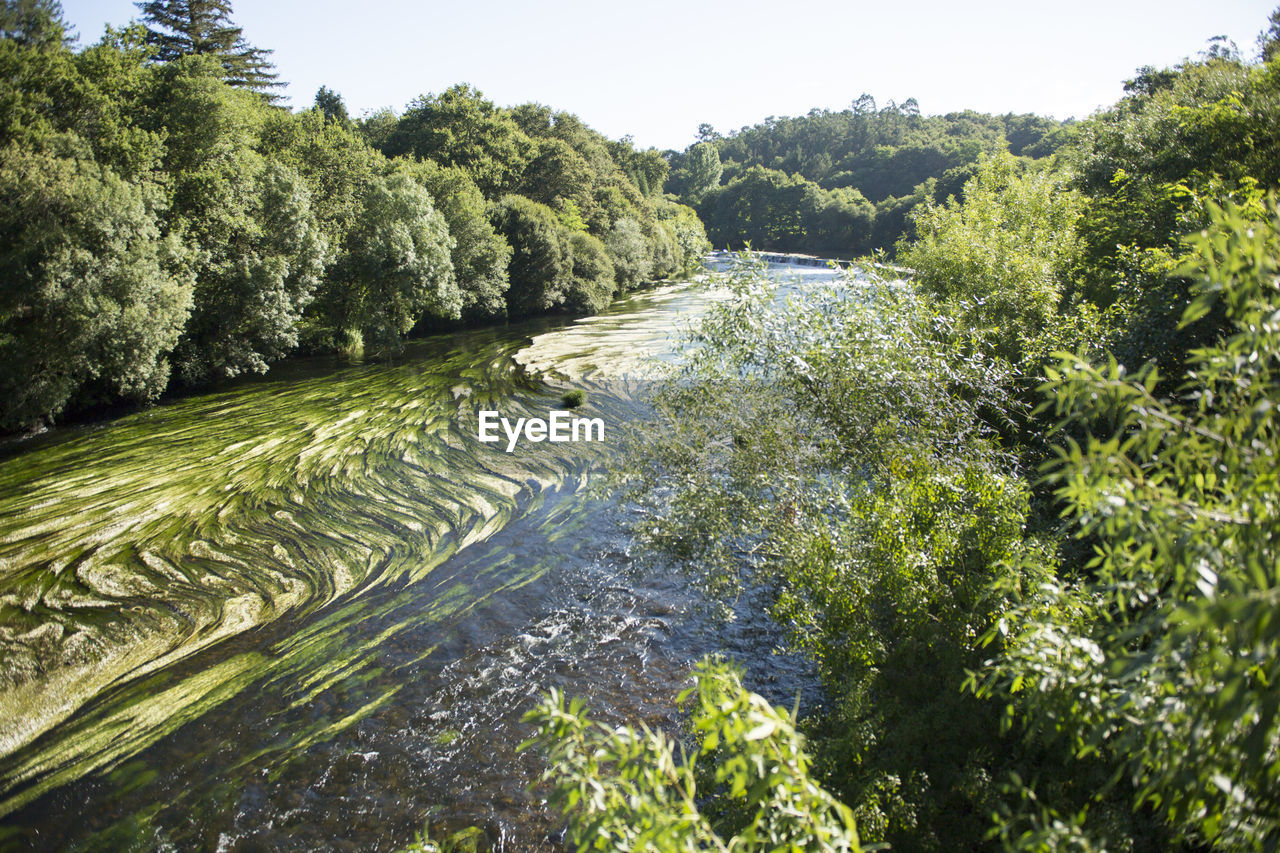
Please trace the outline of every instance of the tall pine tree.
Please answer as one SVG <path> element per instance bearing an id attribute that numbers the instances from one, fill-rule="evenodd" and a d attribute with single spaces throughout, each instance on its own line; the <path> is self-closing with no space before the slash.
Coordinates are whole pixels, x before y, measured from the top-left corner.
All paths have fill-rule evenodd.
<path id="1" fill-rule="evenodd" d="M 157 58 L 162 61 L 170 61 L 189 54 L 207 54 L 217 56 L 225 70 L 225 80 L 230 85 L 261 93 L 274 103 L 280 98 L 271 91 L 283 85 L 268 58 L 272 51 L 254 47 L 245 40 L 242 29 L 231 22 L 231 3 L 227 0 L 149 0 L 136 3 L 147 25 L 149 41 L 158 48 Z"/>

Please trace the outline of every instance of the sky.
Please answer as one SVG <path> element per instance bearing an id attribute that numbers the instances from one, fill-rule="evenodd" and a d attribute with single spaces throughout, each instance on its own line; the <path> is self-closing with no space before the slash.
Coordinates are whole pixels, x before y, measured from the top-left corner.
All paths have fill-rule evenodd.
<path id="1" fill-rule="evenodd" d="M 1168 66 L 1200 53 L 1211 36 L 1228 35 L 1249 59 L 1257 54 L 1256 38 L 1279 0 L 1078 0 L 1074 2 L 929 0 L 755 2 L 748 0 L 646 0 L 624 4 L 586 0 L 455 0 L 448 2 L 301 0 L 233 0 L 233 19 L 254 46 L 269 48 L 294 109 L 308 108 L 321 84 L 341 93 L 353 117 L 388 106 L 400 112 L 411 99 L 466 81 L 503 106 L 535 101 L 573 113 L 610 138 L 632 137 L 639 147 L 683 149 L 694 141 L 699 123 L 711 123 L 721 134 L 774 117 L 801 115 L 813 108 L 841 110 L 865 91 L 882 104 L 915 97 L 925 115 L 968 109 L 1082 118 L 1122 97 L 1123 83 L 1141 65 Z M 129 0 L 63 0 L 64 13 L 85 46 L 100 39 L 104 25 L 121 26 L 139 14 Z"/>

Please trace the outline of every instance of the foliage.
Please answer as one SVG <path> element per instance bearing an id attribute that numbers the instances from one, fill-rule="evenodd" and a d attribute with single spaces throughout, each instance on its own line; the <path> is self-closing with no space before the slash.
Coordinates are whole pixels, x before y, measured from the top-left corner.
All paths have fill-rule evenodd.
<path id="1" fill-rule="evenodd" d="M 65 47 L 69 39 L 68 27 L 63 17 L 61 3 L 56 0 L 6 0 L 0 8 L 0 38 L 13 41 L 17 45 L 39 49 Z"/>
<path id="2" fill-rule="evenodd" d="M 826 190 L 798 175 L 790 175 L 753 165 L 716 191 L 708 193 L 698 208 L 714 245 L 735 248 L 748 244 L 758 249 L 784 251 L 804 251 L 826 254 L 854 254 L 869 251 L 874 207 L 856 190 Z"/>
<path id="3" fill-rule="evenodd" d="M 169 366 L 165 355 L 175 344 L 191 306 L 192 282 L 181 266 L 184 254 L 175 241 L 162 239 L 156 220 L 157 186 L 134 185 L 95 163 L 80 140 L 70 137 L 53 140 L 47 149 L 29 150 L 11 143 L 0 154 L 0 265 L 5 283 L 0 311 L 0 386 L 4 386 L 0 428 L 25 428 L 60 412 L 73 397 L 99 393 L 143 400 L 156 398 L 167 384 Z"/>
<path id="4" fill-rule="evenodd" d="M 570 204 L 588 215 L 595 209 L 595 203 L 592 191 L 596 176 L 587 160 L 566 141 L 554 137 L 537 141 L 534 155 L 524 173 L 521 184 L 521 194 L 533 200 L 554 208 Z"/>
<path id="5" fill-rule="evenodd" d="M 1078 186 L 1090 199 L 1080 225 L 1084 263 L 1079 287 L 1086 297 L 1104 308 L 1115 303 L 1122 333 L 1115 345 L 1117 357 L 1131 366 L 1155 359 L 1162 373 L 1175 376 L 1189 351 L 1209 344 L 1227 327 L 1220 311 L 1191 326 L 1177 322 L 1192 298 L 1189 279 L 1168 275 L 1180 266 L 1185 250 L 1178 236 L 1205 227 L 1209 200 L 1228 198 L 1261 214 L 1261 189 L 1280 183 L 1280 134 L 1276 133 L 1275 115 L 1280 107 L 1280 73 L 1275 65 L 1250 67 L 1232 59 L 1212 58 L 1167 69 L 1142 68 L 1121 102 L 1082 125 L 1078 143 L 1068 157 Z"/>
<path id="6" fill-rule="evenodd" d="M 543 779 L 553 784 L 551 803 L 569 817 L 567 843 L 575 850 L 859 851 L 860 847 L 850 811 L 810 778 L 810 764 L 793 716 L 743 688 L 739 673 L 720 663 L 703 661 L 695 671 L 697 686 L 682 694 L 682 701 L 697 693 L 689 723 L 700 744 L 691 755 L 677 755 L 677 745 L 660 731 L 607 726 L 589 719 L 580 700 L 569 701 L 557 688 L 525 717 L 539 726 L 537 738 L 521 747 L 539 744 L 546 751 L 550 765 Z M 699 761 L 714 761 L 713 788 L 748 817 L 743 827 L 727 840 L 703 811 L 705 796 L 698 789 Z"/>
<path id="7" fill-rule="evenodd" d="M 566 307 L 573 311 L 595 313 L 606 307 L 615 293 L 615 269 L 605 245 L 596 238 L 585 232 L 568 232 L 568 242 L 572 259 L 572 285 L 566 299 Z"/>
<path id="8" fill-rule="evenodd" d="M 322 85 L 314 97 L 314 105 L 316 109 L 320 110 L 326 121 L 349 125 L 351 121 L 344 101 L 339 93 Z"/>
<path id="9" fill-rule="evenodd" d="M 262 94 L 272 101 L 278 98 L 270 91 L 283 85 L 268 58 L 272 51 L 254 47 L 245 40 L 242 29 L 231 22 L 231 3 L 227 0 L 144 0 L 136 4 L 147 27 L 147 41 L 156 47 L 156 59 L 166 62 L 192 55 L 204 55 L 215 57 L 223 69 L 223 78 L 229 85 Z"/>
<path id="10" fill-rule="evenodd" d="M 684 153 L 673 158 L 673 165 L 669 180 L 670 190 L 690 203 L 697 205 L 705 195 L 719 186 L 723 171 L 721 160 L 715 145 L 705 142 L 700 142 L 692 146 Z"/>
<path id="11" fill-rule="evenodd" d="M 1042 171 L 1019 175 L 1016 161 L 1009 154 L 984 161 L 973 178 L 965 184 L 963 205 L 951 198 L 945 206 L 928 202 L 914 212 L 916 239 L 899 247 L 898 260 L 914 271 L 914 278 L 923 290 L 945 301 L 949 310 L 1004 356 L 1015 363 L 1056 318 L 1064 290 L 1079 253 L 1076 224 L 1081 214 L 1080 196 L 1065 189 L 1057 177 Z"/>
<path id="12" fill-rule="evenodd" d="M 476 90 L 461 83 L 437 95 L 423 95 L 413 101 L 388 137 L 382 151 L 389 156 L 407 154 L 463 169 L 488 197 L 516 185 L 532 154 L 532 143 L 511 118 Z"/>
<path id="13" fill-rule="evenodd" d="M 674 260 L 676 265 L 675 272 L 686 276 L 701 268 L 703 256 L 712 249 L 711 244 L 707 237 L 705 227 L 695 211 L 687 206 L 661 200 L 655 207 L 655 212 L 659 220 L 658 224 L 669 232 L 673 242 Z"/>
<path id="14" fill-rule="evenodd" d="M 638 222 L 631 219 L 623 218 L 616 221 L 605 243 L 614 266 L 618 289 L 623 292 L 632 289 L 642 282 L 648 280 L 653 267 L 653 262 L 648 244 Z"/>
<path id="15" fill-rule="evenodd" d="M 774 614 L 818 661 L 833 702 L 818 741 L 821 768 L 856 814 L 865 837 L 917 849 L 943 849 L 951 838 L 980 839 L 987 828 L 983 813 L 995 796 L 980 760 L 1000 738 L 996 708 L 961 694 L 965 671 L 982 660 L 976 641 L 1001 603 L 985 594 L 1003 561 L 1039 545 L 1023 541 L 1029 498 L 1013 457 L 999 449 L 991 424 L 1008 417 L 1007 370 L 971 345 L 971 335 L 903 285 L 852 277 L 826 287 L 779 295 L 762 267 L 747 263 L 728 280 L 734 295 L 710 311 L 696 332 L 694 353 L 653 400 L 657 415 L 631 445 L 623 494 L 639 508 L 635 533 L 646 546 L 682 563 L 719 597 L 733 597 L 746 584 L 770 590 Z"/>
<path id="16" fill-rule="evenodd" d="M 1130 377 L 1113 359 L 1098 367 L 1067 353 L 1048 375 L 1046 408 L 1058 418 L 1059 428 L 1083 427 L 1083 441 L 1068 439 L 1046 471 L 1079 537 L 1096 544 L 1086 576 L 1045 586 L 998 627 L 1008 635 L 1006 652 L 990 661 L 979 684 L 982 692 L 1003 697 L 1034 738 L 1054 742 L 1077 760 L 1099 755 L 1134 786 L 1134 802 L 1159 812 L 1182 841 L 1228 849 L 1262 849 L 1280 837 L 1277 754 L 1280 749 L 1280 634 L 1277 630 L 1277 509 L 1280 497 L 1275 465 L 1280 449 L 1276 419 L 1280 387 L 1280 213 L 1272 201 L 1265 221 L 1252 221 L 1238 206 L 1209 206 L 1210 227 L 1187 242 L 1194 259 L 1184 272 L 1196 281 L 1195 298 L 1182 321 L 1187 324 L 1220 303 L 1233 332 L 1191 355 L 1177 399 L 1156 398 L 1157 372 L 1149 367 Z"/>
<path id="17" fill-rule="evenodd" d="M 202 251 L 196 266 L 195 307 L 175 354 L 187 382 L 266 371 L 270 362 L 283 357 L 298 345 L 298 324 L 317 287 L 328 249 L 311 213 L 309 192 L 293 169 L 247 156 L 224 164 L 232 170 L 202 173 L 204 186 L 215 190 L 187 224 L 201 238 Z"/>
<path id="18" fill-rule="evenodd" d="M 511 245 L 513 252 L 510 268 L 511 285 L 507 293 L 508 316 L 524 317 L 557 309 L 564 305 L 572 273 L 572 249 L 569 243 L 569 235 L 550 208 L 520 196 L 510 195 L 503 197 L 490 213 L 495 228 Z"/>
<path id="19" fill-rule="evenodd" d="M 661 275 L 697 269 L 704 246 L 696 213 L 660 197 L 668 165 L 659 152 L 637 150 L 629 139 L 610 141 L 571 115 L 533 104 L 501 110 L 466 84 L 415 101 L 401 119 L 388 109 L 353 122 L 338 92 L 321 86 L 314 107 L 296 113 L 270 108 L 268 52 L 248 46 L 226 0 L 159 0 L 142 4 L 143 23 L 107 30 L 101 42 L 75 51 L 59 4 L 46 0 L 7 0 L 0 10 L 0 148 L 19 172 L 42 158 L 52 158 L 47 188 L 59 199 L 82 198 L 121 229 L 111 286 L 84 272 L 86 289 L 111 288 L 115 305 L 154 304 L 154 336 L 137 342 L 129 359 L 72 356 L 58 379 L 21 353 L 10 375 L 45 373 L 3 430 L 125 400 L 151 400 L 165 388 L 171 361 L 175 378 L 190 386 L 267 368 L 293 351 L 394 350 L 406 333 L 553 311 L 597 311 L 615 292 L 613 260 L 601 243 L 623 219 L 622 230 L 640 241 L 627 244 L 629 269 Z M 554 222 L 545 223 L 538 207 L 504 220 L 525 242 L 520 259 L 489 217 L 499 193 L 515 188 L 555 206 Z M 5 236 L 31 281 L 64 277 L 51 238 L 25 250 L 18 239 L 46 240 L 20 228 Z M 86 223 L 71 217 L 55 228 L 69 246 L 92 241 Z M 132 341 L 131 309 L 104 309 L 100 321 Z M 154 251 L 136 252 L 133 235 L 152 233 Z M 67 327 L 89 321 L 68 307 Z M 170 301 L 166 281 L 187 295 Z M 89 340 L 67 332 L 71 350 Z M 15 284 L 14 300 L 33 306 Z M 524 279 L 510 294 L 511 272 Z"/>
<path id="20" fill-rule="evenodd" d="M 926 199 L 942 201 L 959 189 L 981 157 L 1007 151 L 1022 157 L 1047 158 L 1069 141 L 1068 125 L 1032 115 L 991 116 L 968 111 L 940 116 L 923 116 L 914 100 L 878 107 L 873 98 L 864 94 L 843 111 L 813 110 L 803 117 L 769 119 L 723 137 L 707 130 L 706 138 L 683 153 L 671 153 L 672 172 L 669 187 L 681 200 L 698 207 L 715 245 L 739 248 L 746 244 L 771 250 L 811 252 L 844 256 L 891 248 L 909 224 L 906 212 Z"/>
<path id="21" fill-rule="evenodd" d="M 435 209 L 430 195 L 406 172 L 396 172 L 369 185 L 343 256 L 337 259 L 320 311 L 327 321 L 350 342 L 374 351 L 394 351 L 400 347 L 403 338 L 423 316 L 456 319 L 461 315 L 462 302 L 450 256 L 453 244 L 443 215 Z"/>
<path id="22" fill-rule="evenodd" d="M 446 221 L 453 246 L 451 253 L 452 264 L 462 299 L 462 316 L 469 320 L 488 320 L 505 316 L 507 310 L 505 296 L 509 286 L 508 269 L 512 254 L 511 246 L 494 229 L 488 218 L 486 203 L 479 189 L 463 169 L 443 166 L 430 161 L 420 161 L 404 168 L 429 192 Z"/>

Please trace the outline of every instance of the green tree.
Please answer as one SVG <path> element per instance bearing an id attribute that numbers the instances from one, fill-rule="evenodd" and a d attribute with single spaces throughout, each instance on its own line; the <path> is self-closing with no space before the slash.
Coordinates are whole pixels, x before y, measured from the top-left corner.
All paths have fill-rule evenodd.
<path id="1" fill-rule="evenodd" d="M 628 218 L 622 218 L 616 221 L 605 242 L 613 262 L 619 291 L 625 292 L 649 279 L 653 264 L 649 243 L 637 222 Z"/>
<path id="2" fill-rule="evenodd" d="M 591 166 L 569 143 L 557 138 L 538 140 L 533 157 L 525 170 L 519 186 L 520 194 L 553 208 L 558 208 L 567 202 L 572 202 L 582 216 L 589 218 L 596 207 L 592 192 L 598 178 Z"/>
<path id="3" fill-rule="evenodd" d="M 472 321 L 489 320 L 506 316 L 506 295 L 509 285 L 508 268 L 512 255 L 511 246 L 494 228 L 487 216 L 487 206 L 479 189 L 464 170 L 458 167 L 442 166 L 431 161 L 420 161 L 407 169 L 429 192 L 446 221 L 453 246 L 451 254 L 453 267 L 462 300 L 462 318 Z"/>
<path id="4" fill-rule="evenodd" d="M 1227 327 L 1220 310 L 1189 326 L 1178 323 L 1191 298 L 1191 280 L 1168 274 L 1180 266 L 1185 250 L 1178 237 L 1205 227 L 1209 201 L 1225 198 L 1260 209 L 1262 190 L 1280 183 L 1280 141 L 1274 118 L 1280 107 L 1280 76 L 1273 64 L 1252 68 L 1232 59 L 1212 58 L 1163 70 L 1145 69 L 1120 103 L 1084 123 L 1068 158 L 1076 186 L 1090 198 L 1079 227 L 1083 256 L 1079 285 L 1082 295 L 1102 307 L 1111 307 L 1119 322 L 1113 349 L 1118 359 L 1134 368 L 1153 359 L 1165 376 L 1177 375 L 1188 352 L 1212 343 Z"/>
<path id="5" fill-rule="evenodd" d="M 38 151 L 9 144 L 0 154 L 0 271 L 5 282 L 0 302 L 0 385 L 3 389 L 0 429 L 20 429 L 55 417 L 70 403 L 94 402 L 99 395 L 154 400 L 166 386 L 169 368 L 166 356 L 176 343 L 191 306 L 192 281 L 182 269 L 183 252 L 176 241 L 162 239 L 157 223 L 158 189 L 154 184 L 132 184 L 94 162 L 83 142 L 64 135 Z"/>
<path id="6" fill-rule="evenodd" d="M 603 310 L 610 302 L 616 289 L 615 272 L 609 253 L 602 242 L 590 234 L 578 231 L 568 233 L 568 242 L 572 258 L 571 263 L 573 283 L 566 298 L 566 306 L 569 310 L 593 313 Z"/>
<path id="7" fill-rule="evenodd" d="M 623 495 L 641 508 L 634 531 L 642 545 L 675 559 L 716 595 L 732 599 L 744 586 L 769 590 L 774 616 L 791 629 L 794 642 L 814 655 L 830 697 L 825 719 L 813 721 L 823 778 L 855 812 L 862 837 L 907 849 L 938 850 L 980 846 L 996 794 L 985 769 L 994 750 L 1001 753 L 998 707 L 961 692 L 966 672 L 984 659 L 976 639 L 998 614 L 1003 599 L 988 592 L 1004 561 L 1024 553 L 1029 491 L 985 420 L 1014 406 L 1004 389 L 1009 369 L 973 348 L 968 329 L 939 317 L 929 302 L 907 288 L 870 279 L 803 289 L 784 301 L 759 265 L 743 264 L 728 279 L 732 295 L 710 310 L 694 336 L 691 355 L 653 399 L 655 415 L 629 448 Z"/>
<path id="8" fill-rule="evenodd" d="M 321 111 L 326 121 L 335 121 L 344 125 L 350 123 L 350 118 L 345 103 L 339 93 L 322 85 L 315 95 L 314 106 Z"/>
<path id="9" fill-rule="evenodd" d="M 1007 154 L 984 161 L 975 176 L 965 184 L 963 205 L 953 198 L 944 205 L 927 202 L 913 213 L 916 239 L 899 245 L 898 259 L 912 270 L 921 289 L 948 302 L 950 312 L 962 318 L 965 325 L 978 331 L 991 347 L 1017 364 L 1027 349 L 1055 323 L 1067 283 L 1081 252 L 1076 228 L 1083 209 L 1079 195 L 1065 188 L 1061 178 L 1043 170 L 1020 175 L 1017 162 Z"/>
<path id="10" fill-rule="evenodd" d="M 465 84 L 459 84 L 437 95 L 424 95 L 413 100 L 382 148 L 389 157 L 408 154 L 464 169 L 489 198 L 516 185 L 532 153 L 532 143 L 511 118 L 476 90 Z"/>
<path id="11" fill-rule="evenodd" d="M 1272 62 L 1280 51 L 1280 6 L 1268 16 L 1268 26 L 1258 35 L 1258 41 L 1261 57 L 1264 62 Z"/>
<path id="12" fill-rule="evenodd" d="M 348 348 L 384 351 L 398 349 L 404 336 L 423 318 L 459 319 L 463 303 L 450 258 L 453 242 L 443 215 L 435 209 L 430 194 L 405 172 L 394 172 L 388 178 L 376 180 L 369 186 L 343 256 L 337 259 L 322 297 L 321 310 L 333 327 L 344 334 Z"/>
<path id="13" fill-rule="evenodd" d="M 711 245 L 707 238 L 705 228 L 693 209 L 664 199 L 655 204 L 655 214 L 660 222 L 668 228 L 674 240 L 678 273 L 689 274 L 701 267 L 703 256 L 711 250 Z"/>
<path id="14" fill-rule="evenodd" d="M 679 168 L 673 170 L 672 177 L 677 185 L 679 194 L 695 206 L 707 193 L 719 186 L 723 167 L 715 145 L 705 142 L 701 142 L 694 145 L 682 156 Z"/>
<path id="15" fill-rule="evenodd" d="M 1155 368 L 1129 374 L 1112 358 L 1098 365 L 1065 352 L 1048 376 L 1046 406 L 1068 438 L 1045 470 L 1079 538 L 1093 547 L 1086 572 L 1033 585 L 1024 600 L 992 633 L 1008 637 L 977 683 L 981 693 L 1004 698 L 1032 741 L 1075 773 L 1093 761 L 1104 761 L 1113 774 L 1111 785 L 1086 791 L 1085 803 L 1055 801 L 1054 790 L 1028 782 L 1023 808 L 1007 816 L 1010 841 L 1028 849 L 1053 849 L 1082 837 L 1101 847 L 1123 843 L 1089 806 L 1119 779 L 1129 782 L 1134 809 L 1149 808 L 1188 847 L 1233 850 L 1269 849 L 1280 835 L 1280 659 L 1278 511 L 1280 494 L 1275 465 L 1280 452 L 1277 406 L 1280 401 L 1280 291 L 1280 212 L 1272 201 L 1260 222 L 1235 205 L 1209 207 L 1209 227 L 1189 240 L 1192 259 L 1181 273 L 1195 281 L 1194 298 L 1183 318 L 1186 324 L 1219 305 L 1231 327 L 1228 335 L 1190 355 L 1177 397 L 1161 398 Z"/>
<path id="16" fill-rule="evenodd" d="M 506 195 L 494 206 L 491 215 L 496 230 L 506 238 L 514 253 L 509 267 L 510 287 L 507 293 L 508 315 L 512 318 L 522 318 L 560 309 L 564 306 L 571 284 L 573 269 L 572 249 L 567 231 L 550 208 L 520 196 Z"/>
<path id="17" fill-rule="evenodd" d="M 270 363 L 289 354 L 299 344 L 299 325 L 304 311 L 312 300 L 327 260 L 327 245 L 310 209 L 310 193 L 294 169 L 250 155 L 233 161 L 236 171 L 222 174 L 205 172 L 201 177 L 219 180 L 217 204 L 204 207 L 189 224 L 201 238 L 193 313 L 176 352 L 185 382 L 196 383 L 252 372 L 265 373 Z"/>
<path id="18" fill-rule="evenodd" d="M 188 55 L 207 55 L 215 57 L 222 66 L 224 80 L 230 85 L 259 93 L 274 101 L 278 98 L 271 91 L 283 85 L 268 58 L 272 51 L 251 46 L 244 38 L 242 29 L 231 22 L 231 4 L 229 0 L 145 0 L 136 4 L 148 29 L 149 40 L 157 49 L 157 59 L 165 63 Z"/>
<path id="19" fill-rule="evenodd" d="M 312 297 L 328 258 L 328 243 L 311 210 L 311 194 L 295 168 L 263 157 L 254 149 L 261 141 L 266 119 L 276 112 L 251 93 L 233 88 L 222 82 L 219 62 L 210 56 L 186 56 L 159 67 L 145 120 L 166 135 L 165 165 L 173 198 L 164 224 L 170 233 L 180 233 L 197 247 L 193 261 L 196 278 L 193 314 L 174 356 L 184 382 L 193 383 L 267 370 L 269 363 L 289 353 L 298 343 L 298 321 Z"/>
<path id="20" fill-rule="evenodd" d="M 61 3 L 56 0 L 5 0 L 0 7 L 0 39 L 11 40 L 24 47 L 43 49 L 68 47 L 71 40 L 70 29 L 64 18 Z"/>

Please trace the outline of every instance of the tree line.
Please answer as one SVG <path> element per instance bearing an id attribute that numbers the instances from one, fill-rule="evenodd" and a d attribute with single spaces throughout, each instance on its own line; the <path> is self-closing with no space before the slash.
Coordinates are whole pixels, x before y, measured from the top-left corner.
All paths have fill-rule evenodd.
<path id="1" fill-rule="evenodd" d="M 502 109 L 465 84 L 420 97 L 398 115 L 387 110 L 353 121 L 336 91 L 323 87 L 312 108 L 293 112 L 276 105 L 279 82 L 266 50 L 252 46 L 232 21 L 228 0 L 155 0 L 139 4 L 141 21 L 108 31 L 92 46 L 74 50 L 59 5 L 49 0 L 5 0 L 0 23 L 0 261 L 5 280 L 0 319 L 0 430 L 22 430 L 97 406 L 154 399 L 166 390 L 259 372 L 292 352 L 393 352 L 413 331 L 517 319 L 550 312 L 598 312 L 618 292 L 696 267 L 707 244 L 695 212 L 661 195 L 668 164 L 659 153 L 605 138 L 571 115 L 535 103 Z"/>
<path id="2" fill-rule="evenodd" d="M 891 252 L 897 240 L 911 229 L 911 212 L 924 203 L 961 195 L 981 158 L 1003 151 L 1028 161 L 1050 157 L 1073 136 L 1076 124 L 1025 114 L 995 116 L 969 111 L 924 117 L 915 99 L 879 106 L 871 95 L 863 94 L 842 111 L 813 109 L 806 116 L 773 118 L 722 136 L 707 124 L 699 128 L 699 141 L 682 152 L 667 152 L 672 169 L 667 189 L 678 198 L 698 210 L 716 247 L 802 252 L 849 258 L 879 250 Z"/>

